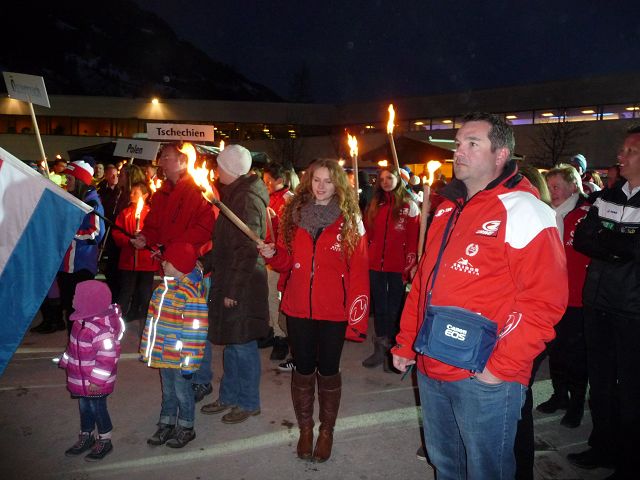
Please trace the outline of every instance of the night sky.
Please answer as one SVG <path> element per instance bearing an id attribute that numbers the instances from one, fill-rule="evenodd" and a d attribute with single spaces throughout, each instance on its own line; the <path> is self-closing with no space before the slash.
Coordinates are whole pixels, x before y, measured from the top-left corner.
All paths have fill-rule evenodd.
<path id="1" fill-rule="evenodd" d="M 316 102 L 347 102 L 372 101 L 520 84 L 614 73 L 640 71 L 640 3 L 636 0 L 607 1 L 545 0 L 526 1 L 510 0 L 466 0 L 458 1 L 412 0 L 234 1 L 214 2 L 210 0 L 134 0 L 143 8 L 151 10 L 171 25 L 181 39 L 189 41 L 217 60 L 227 63 L 251 80 L 263 84 L 285 98 L 290 96 L 292 79 L 306 65 L 310 74 L 310 93 Z"/>

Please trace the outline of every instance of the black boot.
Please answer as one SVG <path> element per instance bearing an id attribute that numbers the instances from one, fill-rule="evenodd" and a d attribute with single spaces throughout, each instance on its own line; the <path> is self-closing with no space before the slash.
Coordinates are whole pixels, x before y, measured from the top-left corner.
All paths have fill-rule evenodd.
<path id="1" fill-rule="evenodd" d="M 569 392 L 570 392 L 570 396 L 566 413 L 561 420 L 562 425 L 569 428 L 577 428 L 581 423 L 584 413 L 584 405 L 586 393 L 586 384 L 570 385 Z"/>
<path id="2" fill-rule="evenodd" d="M 288 343 L 285 337 L 275 336 L 273 342 L 273 347 L 272 351 L 270 355 L 270 360 L 276 360 L 280 361 L 285 360 L 287 355 L 289 351 Z"/>
<path id="3" fill-rule="evenodd" d="M 374 337 L 373 340 L 374 350 L 372 354 L 364 360 L 362 361 L 362 365 L 367 368 L 374 368 L 384 363 L 388 347 L 388 341 L 386 337 Z"/>

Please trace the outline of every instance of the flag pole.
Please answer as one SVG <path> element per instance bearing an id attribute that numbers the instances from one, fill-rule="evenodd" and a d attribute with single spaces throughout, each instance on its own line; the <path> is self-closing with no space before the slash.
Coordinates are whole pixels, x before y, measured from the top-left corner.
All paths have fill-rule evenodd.
<path id="1" fill-rule="evenodd" d="M 33 105 L 31 101 L 28 102 L 28 104 L 33 125 L 37 141 L 41 156 L 42 162 L 42 169 L 44 172 L 46 178 L 49 178 L 49 174 L 50 174 L 46 157 L 38 125 L 34 110 Z"/>

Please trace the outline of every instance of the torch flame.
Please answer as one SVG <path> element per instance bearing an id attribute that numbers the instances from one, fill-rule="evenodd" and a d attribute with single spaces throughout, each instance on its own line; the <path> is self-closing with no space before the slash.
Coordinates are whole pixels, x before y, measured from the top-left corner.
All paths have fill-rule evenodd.
<path id="1" fill-rule="evenodd" d="M 394 104 L 389 104 L 388 110 L 389 114 L 389 118 L 387 124 L 387 133 L 389 134 L 393 134 L 395 115 L 395 111 L 393 105 Z"/>
<path id="2" fill-rule="evenodd" d="M 135 212 L 135 217 L 136 219 L 140 219 L 142 208 L 143 210 L 144 204 L 144 199 L 141 197 L 140 197 L 137 202 L 137 204 Z"/>
<path id="3" fill-rule="evenodd" d="M 150 182 L 150 187 L 153 193 L 154 193 L 160 188 L 162 184 L 162 180 L 158 178 L 154 180 L 156 181 L 155 182 L 153 181 Z"/>
<path id="4" fill-rule="evenodd" d="M 221 151 L 223 151 L 225 147 L 225 143 L 224 140 L 220 140 L 219 149 Z"/>
<path id="5" fill-rule="evenodd" d="M 430 160 L 427 164 L 428 177 L 423 177 L 423 183 L 425 183 L 425 178 L 426 180 L 426 184 L 427 182 L 430 187 L 432 185 L 434 178 L 434 174 L 442 165 L 443 164 L 439 161 L 435 160 Z"/>
<path id="6" fill-rule="evenodd" d="M 358 156 L 358 144 L 357 139 L 355 135 L 353 136 L 350 134 L 348 134 L 348 144 L 350 148 L 350 154 L 352 158 L 354 158 Z"/>
<path id="7" fill-rule="evenodd" d="M 214 197 L 213 191 L 208 181 L 209 171 L 206 167 L 206 161 L 199 167 L 195 167 L 196 155 L 195 147 L 189 142 L 183 144 L 183 147 L 178 150 L 188 156 L 187 169 L 188 173 L 190 174 L 196 184 L 203 190 L 203 194 L 206 199 L 211 202 Z"/>

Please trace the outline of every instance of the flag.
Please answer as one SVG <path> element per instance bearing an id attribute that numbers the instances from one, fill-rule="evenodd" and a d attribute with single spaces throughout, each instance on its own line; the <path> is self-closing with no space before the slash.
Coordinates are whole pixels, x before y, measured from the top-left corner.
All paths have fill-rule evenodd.
<path id="1" fill-rule="evenodd" d="M 91 211 L 90 207 L 66 192 L 0 147 L 0 377 L 18 347 L 52 284 L 66 251 L 70 244 L 85 215 Z"/>

